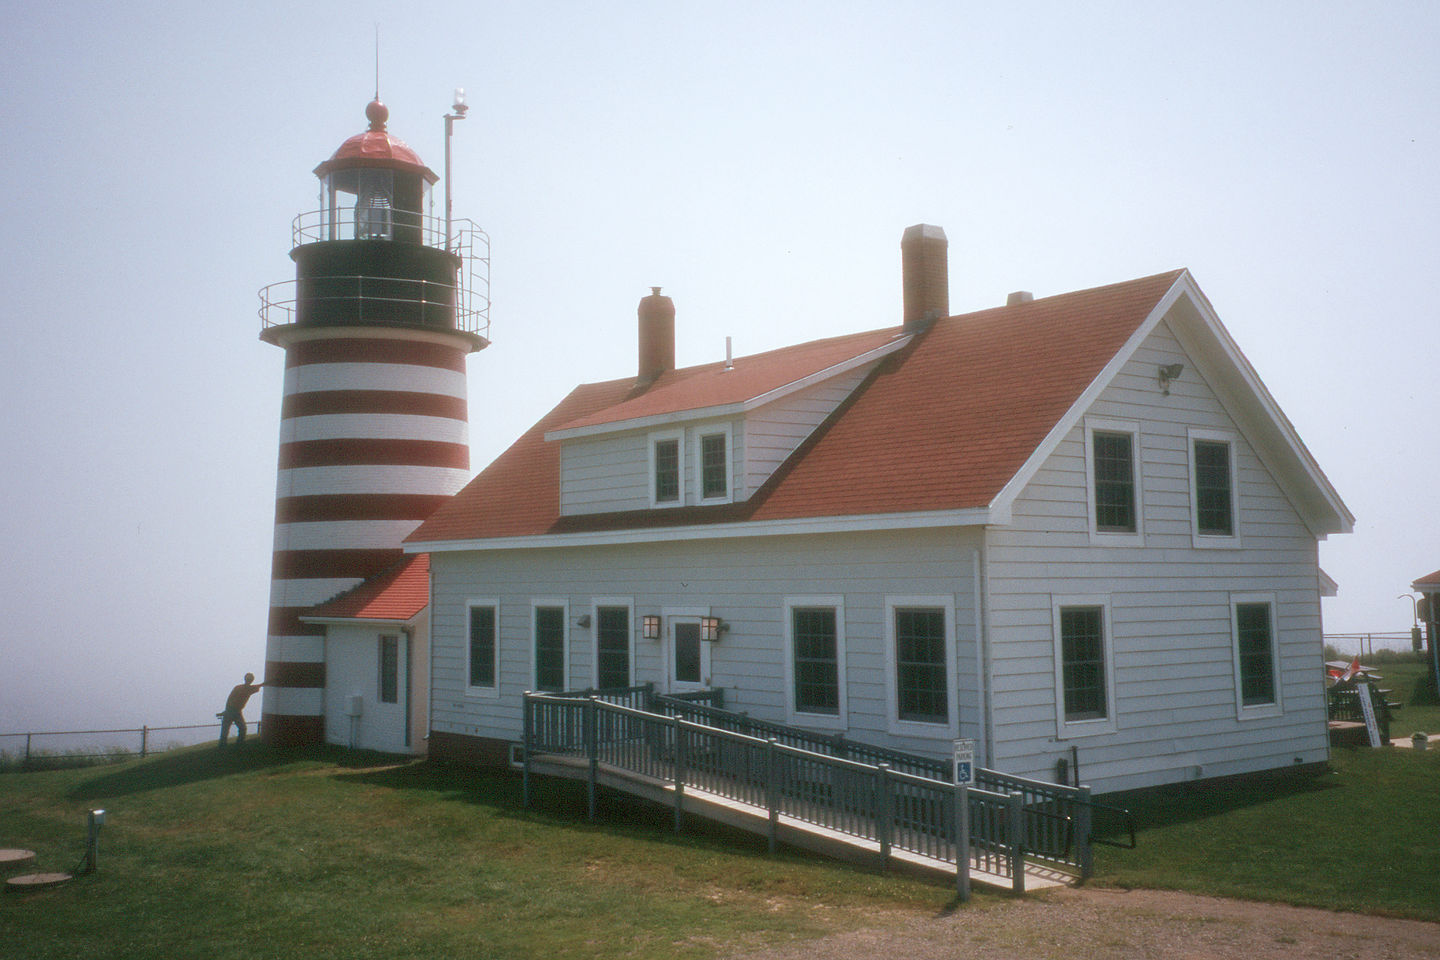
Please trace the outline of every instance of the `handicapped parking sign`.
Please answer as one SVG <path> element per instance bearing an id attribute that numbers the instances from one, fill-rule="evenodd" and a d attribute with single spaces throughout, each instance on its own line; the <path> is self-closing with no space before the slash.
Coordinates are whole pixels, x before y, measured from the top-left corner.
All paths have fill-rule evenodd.
<path id="1" fill-rule="evenodd" d="M 954 748 L 953 758 L 954 780 L 955 784 L 973 785 L 975 781 L 974 772 L 974 753 L 975 741 L 971 739 L 956 739 L 953 744 Z"/>

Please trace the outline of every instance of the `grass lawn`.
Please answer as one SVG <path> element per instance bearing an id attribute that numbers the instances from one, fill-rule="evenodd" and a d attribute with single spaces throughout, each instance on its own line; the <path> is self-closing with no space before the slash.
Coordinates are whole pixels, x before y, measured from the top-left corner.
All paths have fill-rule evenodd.
<path id="1" fill-rule="evenodd" d="M 534 807 L 521 807 L 518 776 L 325 750 L 283 754 L 251 743 L 240 754 L 203 746 L 102 767 L 0 774 L 0 845 L 34 848 L 42 871 L 68 870 L 80 857 L 86 809 L 107 808 L 98 872 L 51 891 L 0 895 L 0 958 L 347 958 L 705 957 L 862 926 L 890 926 L 918 910 L 933 914 L 957 907 L 950 888 L 787 853 L 768 857 L 762 840 L 694 823 L 677 839 L 667 811 L 602 793 L 599 823 L 587 824 L 581 785 L 542 780 Z M 1335 771 L 1303 786 L 1247 786 L 1222 793 L 1131 799 L 1142 824 L 1139 851 L 1098 849 L 1098 883 L 1161 887 L 1440 920 L 1440 753 L 1388 750 L 1337 753 Z M 964 910 L 987 910 L 1004 903 L 1003 895 L 979 893 Z"/>
<path id="2" fill-rule="evenodd" d="M 1275 783 L 1248 782 L 1220 791 L 1177 790 L 1123 798 L 1140 823 L 1137 851 L 1096 847 L 1096 881 L 1119 886 L 1161 888 L 1440 921 L 1440 751 L 1353 748 L 1333 751 L 1331 772 L 1310 780 Z"/>
<path id="3" fill-rule="evenodd" d="M 954 901 L 951 889 L 788 854 L 770 858 L 756 840 L 696 826 L 678 839 L 669 829 L 670 812 L 604 796 L 598 825 L 586 823 L 583 789 L 569 782 L 544 782 L 534 808 L 521 807 L 518 776 L 371 756 L 357 758 L 326 750 L 287 755 L 249 743 L 239 755 L 204 746 L 102 767 L 0 775 L 0 847 L 26 847 L 39 853 L 38 871 L 68 871 L 81 857 L 86 809 L 107 808 L 97 873 L 51 891 L 0 895 L 0 956 L 35 958 L 333 958 L 707 957 L 742 946 L 813 937 L 860 924 L 893 907 L 945 910 Z"/>

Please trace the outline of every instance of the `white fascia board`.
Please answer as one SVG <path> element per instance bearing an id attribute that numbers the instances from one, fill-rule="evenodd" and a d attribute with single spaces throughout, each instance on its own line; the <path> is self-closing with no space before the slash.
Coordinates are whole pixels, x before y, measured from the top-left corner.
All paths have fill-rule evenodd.
<path id="1" fill-rule="evenodd" d="M 649 428 L 682 422 L 731 416 L 747 412 L 824 381 L 880 359 L 896 351 L 909 342 L 913 335 L 901 334 L 888 343 L 746 400 L 733 403 L 678 411 L 650 416 L 547 432 L 543 438 L 547 441 L 562 440 Z"/>
<path id="2" fill-rule="evenodd" d="M 1190 275 L 1187 269 L 1176 281 L 1117 352 L 1065 413 L 991 502 L 990 509 L 1004 515 L 1007 523 L 1015 500 L 1053 452 L 1129 361 L 1141 344 L 1159 324 L 1182 294 L 1186 292 Z"/>
<path id="3" fill-rule="evenodd" d="M 588 426 L 547 432 L 544 437 L 547 442 L 651 428 L 696 420 L 726 417 L 741 413 L 746 408 L 743 402 L 733 403 L 679 411 Z"/>
<path id="4" fill-rule="evenodd" d="M 329 626 L 352 626 L 356 625 L 387 626 L 399 628 L 414 626 L 418 621 L 418 616 L 406 619 L 356 618 L 334 617 L 302 616 L 298 618 L 301 622 Z"/>
<path id="5" fill-rule="evenodd" d="M 1203 365 L 1217 347 L 1225 369 L 1211 370 L 1210 387 L 1237 427 L 1258 426 L 1268 435 L 1247 437 L 1254 452 L 1286 492 L 1309 531 L 1322 540 L 1330 533 L 1352 533 L 1355 519 L 1266 386 L 1187 272 L 1184 277 L 1190 302 L 1202 324 L 1195 330 L 1178 317 L 1171 330 L 1192 359 Z M 1294 484 L 1309 485 L 1318 498 L 1295 496 Z M 1223 382 L 1227 375 L 1240 381 L 1240 389 L 1228 388 Z M 1207 350 L 1201 336 L 1209 334 L 1212 350 Z"/>
<path id="6" fill-rule="evenodd" d="M 562 534 L 408 543 L 402 545 L 406 553 L 432 553 L 486 550 L 578 547 L 731 538 L 842 533 L 919 528 L 979 526 L 996 523 L 994 512 L 987 507 L 970 509 L 909 513 L 800 518 L 770 521 L 691 525 L 665 528 L 652 527 Z"/>

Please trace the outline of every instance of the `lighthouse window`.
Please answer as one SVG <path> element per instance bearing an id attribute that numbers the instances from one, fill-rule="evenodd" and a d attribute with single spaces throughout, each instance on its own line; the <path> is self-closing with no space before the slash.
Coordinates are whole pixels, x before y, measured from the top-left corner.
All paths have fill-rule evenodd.
<path id="1" fill-rule="evenodd" d="M 388 239 L 392 238 L 393 218 L 392 214 L 394 185 L 392 172 L 388 170 L 361 169 L 357 171 L 355 221 L 357 239 Z"/>

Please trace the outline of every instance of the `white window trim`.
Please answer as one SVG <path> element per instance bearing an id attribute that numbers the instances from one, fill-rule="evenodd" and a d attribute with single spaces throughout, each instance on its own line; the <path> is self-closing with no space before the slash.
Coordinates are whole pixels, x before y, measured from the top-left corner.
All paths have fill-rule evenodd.
<path id="1" fill-rule="evenodd" d="M 634 600 L 630 597 L 598 597 L 592 599 L 591 610 L 592 637 L 591 641 L 592 663 L 591 686 L 599 687 L 599 643 L 600 607 L 614 608 L 618 607 L 627 609 L 628 636 L 627 686 L 635 684 L 635 665 L 637 628 L 634 611 Z"/>
<path id="2" fill-rule="evenodd" d="M 1090 542 L 1095 545 L 1118 546 L 1144 546 L 1144 499 L 1143 466 L 1140 425 L 1138 421 L 1086 417 L 1084 427 L 1084 442 L 1083 457 L 1085 466 L 1087 523 Z M 1136 530 L 1132 532 L 1111 532 L 1098 530 L 1094 466 L 1094 434 L 1098 433 L 1130 434 L 1134 485 L 1134 505 Z"/>
<path id="3" fill-rule="evenodd" d="M 562 689 L 569 689 L 571 678 L 569 606 L 568 600 L 561 598 L 532 598 L 528 632 L 530 668 L 529 677 L 529 690 L 539 691 L 536 625 L 536 612 L 539 607 L 558 607 L 562 609 Z"/>
<path id="4" fill-rule="evenodd" d="M 500 671 L 500 604 L 497 598 L 473 598 L 466 600 L 464 620 L 465 668 L 465 696 L 488 699 L 499 699 L 501 682 Z M 494 611 L 494 623 L 495 633 L 493 647 L 495 683 L 493 687 L 475 686 L 470 684 L 471 669 L 470 610 L 477 607 L 491 607 Z"/>
<path id="5" fill-rule="evenodd" d="M 799 595 L 784 597 L 782 601 L 784 640 L 784 675 L 786 694 L 787 723 L 803 727 L 845 731 L 848 727 L 847 682 L 844 598 L 839 595 Z M 796 608 L 833 608 L 836 621 L 836 652 L 838 693 L 836 714 L 819 714 L 797 709 L 795 702 L 794 643 L 792 611 Z"/>
<path id="6" fill-rule="evenodd" d="M 956 640 L 953 595 L 933 595 L 929 596 L 886 596 L 885 601 L 885 669 L 887 708 L 887 730 L 891 735 L 943 740 L 951 740 L 958 735 L 958 691 L 956 657 Z M 903 720 L 898 719 L 898 699 L 896 667 L 895 611 L 902 608 L 936 608 L 943 608 L 946 633 L 945 645 L 948 718 L 946 724 Z"/>
<path id="7" fill-rule="evenodd" d="M 681 429 L 651 432 L 647 439 L 648 461 L 647 485 L 649 501 L 652 508 L 669 508 L 683 506 L 686 502 L 686 456 L 685 431 Z M 658 443 L 672 440 L 676 441 L 678 480 L 678 495 L 674 501 L 659 501 L 656 496 L 656 447 Z"/>
<path id="8" fill-rule="evenodd" d="M 721 503 L 731 502 L 734 498 L 734 449 L 732 424 L 727 422 L 700 428 L 692 428 L 692 451 L 696 480 L 696 501 L 702 504 Z M 725 438 L 725 477 L 726 493 L 720 496 L 704 497 L 703 441 L 705 437 L 720 435 Z M 682 481 L 685 473 L 682 467 Z"/>
<path id="9" fill-rule="evenodd" d="M 1056 730 L 1058 739 L 1067 740 L 1112 733 L 1117 731 L 1114 659 L 1114 634 L 1112 626 L 1110 595 L 1055 595 L 1051 597 Z M 1106 716 L 1102 718 L 1068 721 L 1065 716 L 1063 659 L 1063 639 L 1061 633 L 1061 609 L 1073 607 L 1100 607 L 1103 635 L 1103 655 L 1105 678 Z"/>
<path id="10" fill-rule="evenodd" d="M 1236 549 L 1243 547 L 1240 532 L 1240 508 L 1238 474 L 1238 436 L 1232 432 L 1192 428 L 1187 431 L 1188 486 L 1189 490 L 1192 542 L 1194 547 L 1200 549 Z M 1201 534 L 1198 524 L 1198 499 L 1196 485 L 1198 478 L 1195 456 L 1195 441 L 1224 442 L 1229 448 L 1230 499 L 1232 534 L 1228 536 L 1217 534 Z"/>
<path id="11" fill-rule="evenodd" d="M 1279 647 L 1278 607 L 1275 593 L 1237 593 L 1230 596 L 1231 646 L 1237 720 L 1247 720 L 1280 716 L 1284 714 L 1283 701 L 1283 675 Z M 1238 605 L 1263 603 L 1268 605 L 1270 617 L 1270 638 L 1273 688 L 1275 699 L 1273 703 L 1251 705 L 1245 706 L 1239 652 L 1238 619 Z"/>

